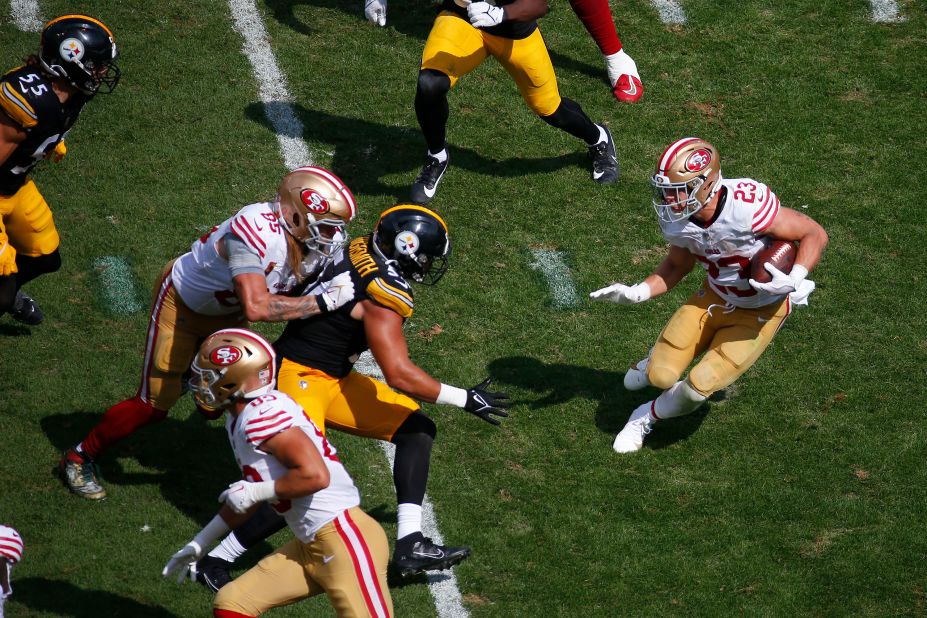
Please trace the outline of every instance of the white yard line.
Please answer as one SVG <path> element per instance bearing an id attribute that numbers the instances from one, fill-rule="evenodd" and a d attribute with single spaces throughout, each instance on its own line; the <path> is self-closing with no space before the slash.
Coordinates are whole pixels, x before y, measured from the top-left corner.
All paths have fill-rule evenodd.
<path id="1" fill-rule="evenodd" d="M 426 574 L 430 591 L 433 597 L 439 618 L 465 618 L 470 615 L 463 605 L 462 599 L 453 570 Z M 423 533 L 438 544 L 444 544 L 444 539 L 438 527 L 436 517 L 433 506 L 426 495 L 422 506 L 423 524 Z M 380 380 L 385 380 L 382 371 L 369 351 L 365 351 L 360 357 L 355 365 L 357 371 Z M 395 446 L 388 442 L 380 442 L 392 470 L 394 463 Z"/>
<path id="2" fill-rule="evenodd" d="M 657 11 L 662 22 L 666 24 L 686 24 L 686 19 L 685 10 L 674 0 L 651 0 L 651 3 Z"/>
<path id="3" fill-rule="evenodd" d="M 291 104 L 292 99 L 288 91 L 286 79 L 279 69 L 269 43 L 269 39 L 260 15 L 253 0 L 228 0 L 236 30 L 244 39 L 243 52 L 251 63 L 254 75 L 258 83 L 260 100 L 264 103 L 265 114 L 273 127 L 277 137 L 286 168 L 293 169 L 301 165 L 312 164 L 311 156 L 303 138 L 303 125 L 297 117 Z"/>
<path id="4" fill-rule="evenodd" d="M 550 289 L 554 305 L 558 308 L 568 308 L 578 305 L 578 297 L 570 270 L 563 258 L 563 254 L 559 251 L 547 249 L 530 249 L 536 261 L 531 263 L 530 267 L 541 272 L 544 276 Z"/>
<path id="5" fill-rule="evenodd" d="M 143 307 L 137 296 L 137 292 L 134 277 L 128 263 L 125 258 L 116 256 L 106 256 L 95 259 L 93 266 L 98 275 L 103 296 L 107 309 L 116 315 L 128 315 L 141 311 Z"/>
<path id="6" fill-rule="evenodd" d="M 39 8 L 37 0 L 11 0 L 10 14 L 15 25 L 19 30 L 26 32 L 40 32 L 43 28 L 43 23 L 39 17 Z"/>
<path id="7" fill-rule="evenodd" d="M 236 30 L 244 39 L 243 51 L 250 62 L 259 87 L 261 100 L 265 105 L 265 112 L 276 133 L 287 170 L 312 162 L 309 150 L 303 139 L 303 126 L 294 113 L 285 78 L 278 68 L 260 15 L 253 0 L 228 0 Z M 453 571 L 427 575 L 429 588 L 434 599 L 439 618 L 466 618 L 469 614 L 462 604 L 462 599 Z M 438 527 L 433 507 L 426 495 L 423 505 L 423 533 L 439 544 L 444 542 Z M 368 351 L 356 364 L 357 371 L 382 379 L 382 371 Z M 384 443 L 384 447 L 391 469 L 393 465 L 393 444 Z"/>
<path id="8" fill-rule="evenodd" d="M 879 23 L 895 23 L 904 21 L 905 17 L 900 15 L 898 5 L 895 0 L 870 0 L 872 21 Z"/>

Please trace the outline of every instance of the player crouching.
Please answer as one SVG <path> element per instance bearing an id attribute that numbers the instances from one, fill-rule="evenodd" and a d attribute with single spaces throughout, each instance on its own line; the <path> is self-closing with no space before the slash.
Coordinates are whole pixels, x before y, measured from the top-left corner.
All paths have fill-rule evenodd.
<path id="1" fill-rule="evenodd" d="M 393 607 L 386 580 L 389 549 L 383 527 L 359 508 L 360 494 L 331 444 L 294 399 L 276 389 L 276 355 L 268 342 L 251 331 L 233 328 L 217 331 L 202 344 L 192 364 L 191 390 L 198 406 L 210 412 L 227 412 L 226 425 L 230 442 L 245 479 L 234 482 L 218 496 L 223 504 L 218 514 L 188 543 L 173 556 L 162 571 L 164 577 L 176 573 L 180 583 L 207 548 L 228 531 L 245 522 L 262 502 L 269 502 L 281 513 L 296 538 L 260 561 L 256 566 L 221 589 L 215 597 L 213 615 L 218 618 L 257 616 L 271 608 L 289 604 L 325 592 L 339 616 L 393 616 Z"/>

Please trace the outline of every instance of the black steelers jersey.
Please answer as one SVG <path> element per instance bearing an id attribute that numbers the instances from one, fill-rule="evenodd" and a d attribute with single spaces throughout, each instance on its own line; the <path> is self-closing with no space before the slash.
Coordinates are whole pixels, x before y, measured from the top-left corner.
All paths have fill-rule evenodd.
<path id="1" fill-rule="evenodd" d="M 368 348 L 363 322 L 352 318 L 349 313 L 357 303 L 363 300 L 371 300 L 392 310 L 405 319 L 412 316 L 414 305 L 411 287 L 399 273 L 371 248 L 371 235 L 353 239 L 342 249 L 325 269 L 317 282 L 307 290 L 308 294 L 319 293 L 334 281 L 351 288 L 352 300 L 336 311 L 289 322 L 281 335 L 273 345 L 279 355 L 299 364 L 323 371 L 329 375 L 339 378 L 347 376 L 360 354 Z"/>
<path id="2" fill-rule="evenodd" d="M 26 132 L 27 136 L 0 167 L 0 195 L 13 195 L 26 181 L 27 173 L 62 140 L 76 121 L 83 107 L 90 97 L 76 91 L 63 105 L 53 90 L 51 80 L 36 67 L 26 65 L 9 71 L 0 78 L 0 111 Z"/>
<path id="3" fill-rule="evenodd" d="M 485 32 L 497 36 L 510 39 L 523 39 L 532 34 L 537 27 L 537 22 L 532 20 L 528 22 L 510 21 L 506 21 L 496 26 L 480 29 Z M 469 23 L 466 5 L 459 4 L 454 0 L 443 0 L 441 9 L 452 12 L 461 17 Z M 498 6 L 504 6 L 512 3 L 516 0 L 494 0 L 489 3 Z"/>

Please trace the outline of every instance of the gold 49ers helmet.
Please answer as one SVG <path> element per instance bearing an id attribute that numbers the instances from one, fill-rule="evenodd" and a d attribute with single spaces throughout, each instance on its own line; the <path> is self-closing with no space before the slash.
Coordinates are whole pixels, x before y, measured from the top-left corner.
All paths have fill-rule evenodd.
<path id="1" fill-rule="evenodd" d="M 327 252 L 332 252 L 335 246 L 343 243 L 346 238 L 343 227 L 355 217 L 357 210 L 355 198 L 349 188 L 332 172 L 316 166 L 304 166 L 295 169 L 286 175 L 279 185 L 277 198 L 278 216 L 287 231 L 311 249 L 327 248 Z"/>
<path id="2" fill-rule="evenodd" d="M 720 157 L 716 148 L 706 141 L 693 137 L 686 137 L 675 142 L 668 146 L 661 156 L 651 182 L 654 189 L 653 206 L 661 220 L 667 222 L 678 221 L 689 217 L 705 207 L 721 187 Z"/>
<path id="3" fill-rule="evenodd" d="M 381 214 L 372 237 L 372 243 L 376 251 L 386 259 L 396 264 L 397 268 L 403 276 L 416 282 L 431 285 L 437 283 L 448 269 L 448 257 L 451 251 L 451 246 L 446 223 L 438 214 L 423 206 L 412 204 L 399 204 L 388 209 Z"/>
<path id="4" fill-rule="evenodd" d="M 216 418 L 234 401 L 241 398 L 252 399 L 261 396 L 274 388 L 276 376 L 275 354 L 271 345 L 260 335 L 245 329 L 230 328 L 215 332 L 204 341 L 192 363 L 189 385 L 196 404 L 207 417 Z"/>
<path id="5" fill-rule="evenodd" d="M 120 79 L 120 71 L 116 63 L 118 53 L 113 34 L 107 26 L 100 21 L 86 15 L 72 14 L 59 17 L 48 22 L 42 32 L 39 53 L 39 58 L 42 68 L 50 74 L 64 79 L 84 94 L 111 93 Z"/>

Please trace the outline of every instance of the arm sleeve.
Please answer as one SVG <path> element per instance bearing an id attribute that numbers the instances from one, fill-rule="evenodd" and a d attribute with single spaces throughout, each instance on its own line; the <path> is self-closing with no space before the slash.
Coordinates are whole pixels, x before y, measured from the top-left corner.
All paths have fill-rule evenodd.
<path id="1" fill-rule="evenodd" d="M 229 233 L 224 236 L 226 249 L 228 254 L 228 263 L 233 277 L 243 274 L 247 274 L 251 273 L 264 275 L 260 257 L 244 242 L 240 238 L 233 234 Z"/>

